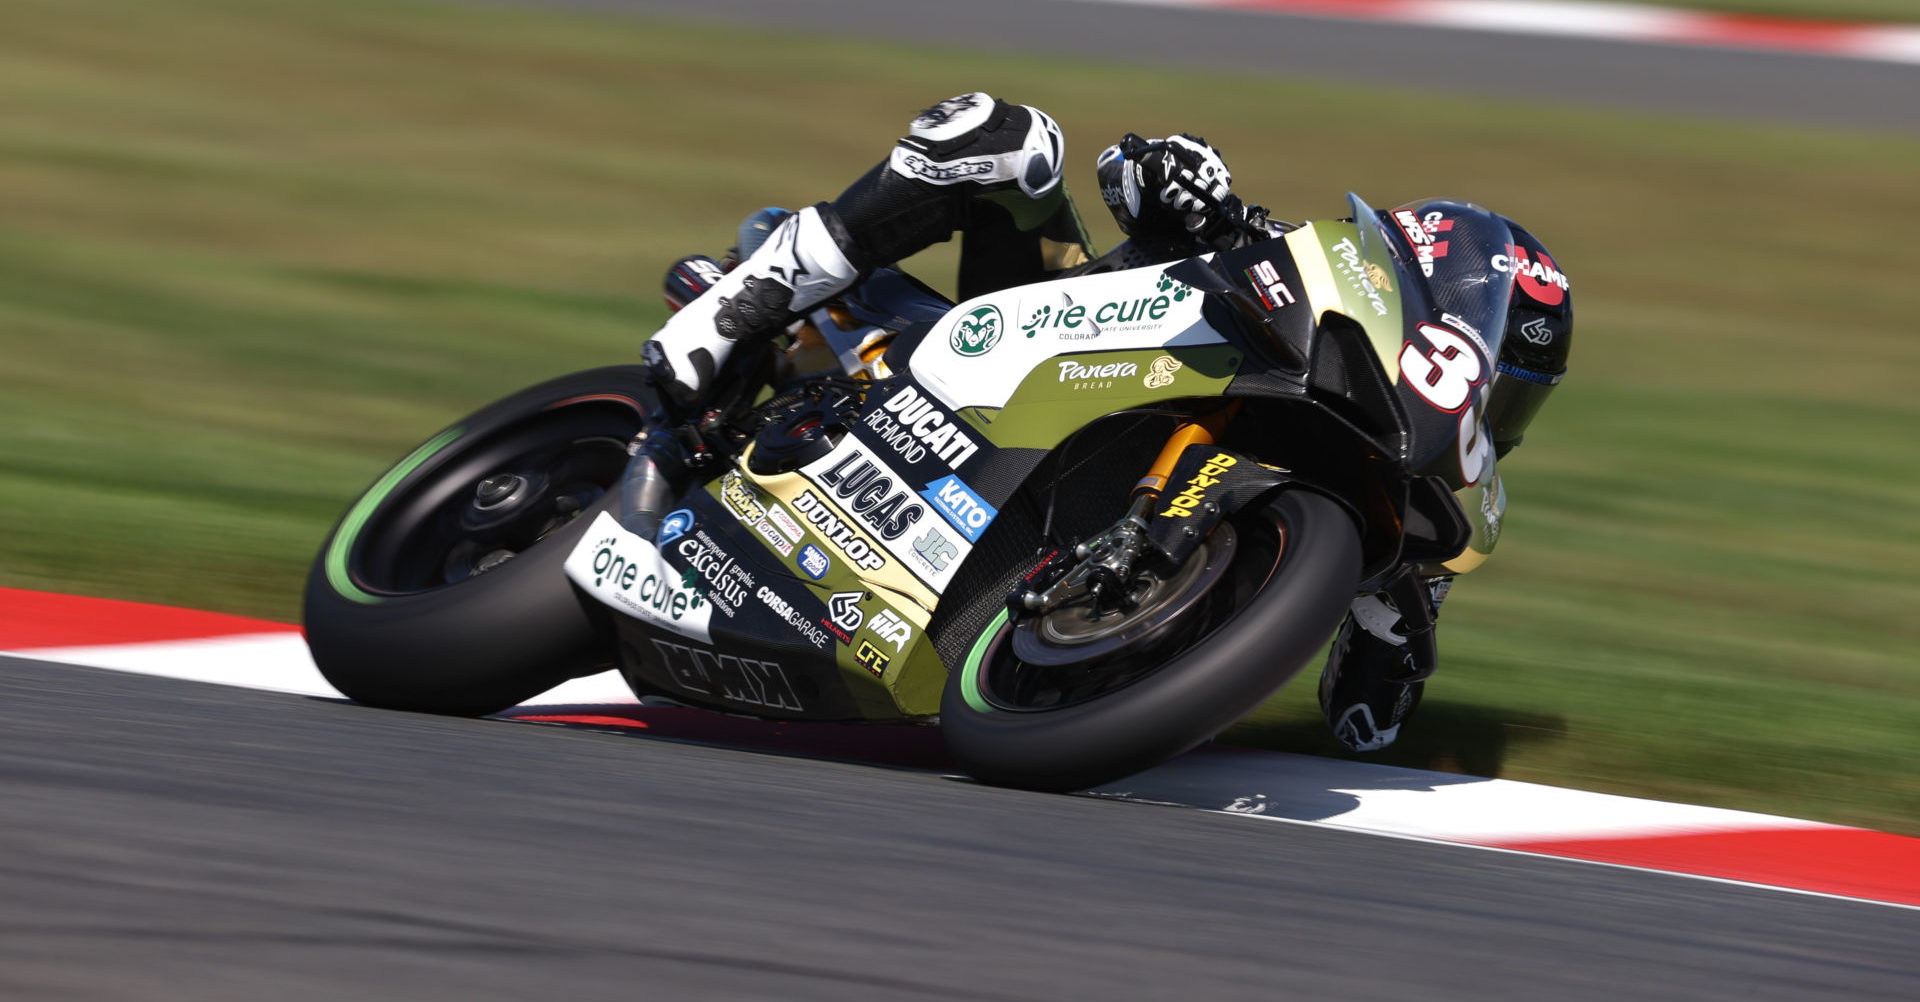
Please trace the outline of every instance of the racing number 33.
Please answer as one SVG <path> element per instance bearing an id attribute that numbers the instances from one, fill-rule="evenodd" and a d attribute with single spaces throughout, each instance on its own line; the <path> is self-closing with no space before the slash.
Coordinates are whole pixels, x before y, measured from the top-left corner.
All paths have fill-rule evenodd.
<path id="1" fill-rule="evenodd" d="M 1404 382 L 1429 403 L 1443 412 L 1454 413 L 1465 407 L 1471 398 L 1471 391 L 1484 377 L 1484 366 L 1472 345 L 1454 331 L 1422 322 L 1417 329 L 1434 347 L 1424 352 L 1411 340 L 1405 345 L 1399 357 Z"/>

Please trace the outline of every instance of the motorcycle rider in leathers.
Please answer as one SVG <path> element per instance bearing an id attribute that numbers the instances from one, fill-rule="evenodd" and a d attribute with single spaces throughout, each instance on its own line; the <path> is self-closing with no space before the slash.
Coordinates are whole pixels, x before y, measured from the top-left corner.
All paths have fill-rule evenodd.
<path id="1" fill-rule="evenodd" d="M 920 113 L 889 155 L 836 198 L 790 214 L 774 209 L 749 218 L 729 271 L 706 257 L 685 258 L 667 272 L 668 304 L 678 311 L 643 348 L 652 378 L 682 408 L 699 404 L 711 390 L 716 371 L 734 349 L 762 350 L 796 318 L 883 267 L 960 233 L 962 241 L 957 292 L 961 300 L 1048 278 L 1161 264 L 1275 237 L 1293 228 L 1231 194 L 1231 174 L 1217 149 L 1185 133 L 1150 142 L 1131 133 L 1102 152 L 1095 163 L 1103 200 L 1128 239 L 1096 259 L 1062 180 L 1064 144 L 1059 127 L 1043 112 L 977 92 L 948 99 Z M 1429 237 L 1444 237 L 1452 216 L 1475 216 L 1504 223 L 1516 242 L 1494 263 L 1517 276 L 1486 412 L 1497 457 L 1518 444 L 1527 424 L 1565 372 L 1573 322 L 1567 282 L 1543 247 L 1517 224 L 1468 203 L 1426 200 L 1403 207 L 1427 223 Z M 1391 681 L 1414 673 L 1399 613 L 1383 594 L 1356 598 L 1333 643 L 1320 683 L 1320 705 L 1337 739 L 1356 752 L 1385 748 L 1418 703 L 1425 683 Z M 1432 239 L 1422 261 L 1437 301 L 1446 303 L 1449 283 L 1484 282 L 1484 259 L 1445 258 L 1446 241 Z M 1427 588 L 1436 613 L 1452 582 L 1449 567 L 1431 567 Z M 1497 527 L 1505 497 L 1496 480 L 1486 493 L 1499 501 L 1487 520 Z"/>

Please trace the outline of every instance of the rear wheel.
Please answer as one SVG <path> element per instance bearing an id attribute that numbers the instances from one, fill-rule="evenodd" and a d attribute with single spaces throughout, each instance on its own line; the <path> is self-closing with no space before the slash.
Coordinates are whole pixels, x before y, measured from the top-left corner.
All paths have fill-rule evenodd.
<path id="1" fill-rule="evenodd" d="M 629 442 L 642 425 L 646 395 L 643 366 L 619 366 L 572 374 L 525 390 L 477 412 L 423 444 L 377 481 L 349 510 L 321 549 L 308 578 L 302 621 L 316 663 L 330 683 L 356 701 L 391 708 L 464 715 L 495 713 L 567 679 L 603 668 L 611 659 L 595 611 L 577 593 L 562 571 L 564 560 L 599 510 L 612 509 Z"/>
<path id="2" fill-rule="evenodd" d="M 1181 755 L 1239 719 L 1305 666 L 1337 626 L 1359 582 L 1361 554 L 1358 532 L 1343 508 L 1321 495 L 1294 489 L 1222 526 L 1176 570 L 1134 578 L 1133 608 L 1123 614 L 1070 606 L 1012 626 L 1004 611 L 983 630 L 942 694 L 942 727 L 951 751 L 964 770 L 984 782 L 1042 790 L 1078 790 L 1119 779 Z"/>

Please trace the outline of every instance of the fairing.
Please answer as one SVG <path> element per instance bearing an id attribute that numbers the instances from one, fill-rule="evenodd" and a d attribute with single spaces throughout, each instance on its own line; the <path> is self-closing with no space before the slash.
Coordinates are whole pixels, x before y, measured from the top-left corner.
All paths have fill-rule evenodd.
<path id="1" fill-rule="evenodd" d="M 1355 197 L 1355 222 L 1321 222 L 1188 270 L 1160 266 L 1039 283 L 968 300 L 938 315 L 936 300 L 918 283 L 878 280 L 854 296 L 857 316 L 903 332 L 886 359 L 896 375 L 869 386 L 831 451 L 787 472 L 756 475 L 748 455 L 678 503 L 655 540 L 640 540 L 608 517 L 569 559 L 568 574 L 589 596 L 619 611 L 624 663 L 636 686 L 694 703 L 776 717 L 885 719 L 936 714 L 947 669 L 924 633 L 943 594 L 1023 480 L 1062 441 L 1105 415 L 1185 398 L 1219 398 L 1272 368 L 1271 348 L 1221 304 L 1227 278 L 1256 284 L 1295 336 L 1309 336 L 1337 315 L 1353 319 L 1385 378 L 1379 393 L 1401 426 L 1405 475 L 1438 477 L 1457 490 L 1491 473 L 1491 451 L 1480 464 L 1461 431 L 1475 427 L 1495 347 L 1456 332 L 1440 347 L 1423 328 L 1446 325 L 1408 246 Z M 1458 408 L 1435 407 L 1432 388 L 1407 384 L 1446 351 L 1448 373 L 1477 369 Z"/>

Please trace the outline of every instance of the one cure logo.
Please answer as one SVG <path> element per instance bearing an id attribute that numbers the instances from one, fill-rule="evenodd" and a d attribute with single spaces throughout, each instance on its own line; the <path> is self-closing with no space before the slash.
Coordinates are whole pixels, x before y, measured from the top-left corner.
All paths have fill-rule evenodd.
<path id="1" fill-rule="evenodd" d="M 690 614 L 699 614 L 707 602 L 698 589 L 683 587 L 656 558 L 652 569 L 647 569 L 643 579 L 641 563 L 616 551 L 617 537 L 608 536 L 598 542 L 592 556 L 591 566 L 594 588 L 611 587 L 626 604 L 634 604 L 663 620 L 678 624 Z M 704 621 L 695 624 L 704 636 Z"/>
<path id="2" fill-rule="evenodd" d="M 1156 285 L 1158 294 L 1108 301 L 1092 309 L 1077 304 L 1056 310 L 1052 304 L 1043 304 L 1034 309 L 1021 328 L 1030 339 L 1043 330 L 1057 331 L 1062 339 L 1081 339 L 1094 337 L 1110 325 L 1139 325 L 1143 328 L 1151 327 L 1148 321 L 1158 322 L 1164 319 L 1174 303 L 1181 302 L 1193 293 L 1191 287 L 1162 273 Z M 1092 322 L 1088 332 L 1078 334 L 1078 330 L 1090 317 Z"/>

